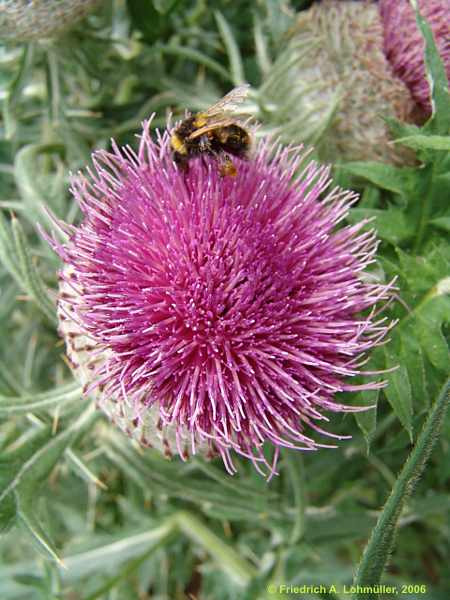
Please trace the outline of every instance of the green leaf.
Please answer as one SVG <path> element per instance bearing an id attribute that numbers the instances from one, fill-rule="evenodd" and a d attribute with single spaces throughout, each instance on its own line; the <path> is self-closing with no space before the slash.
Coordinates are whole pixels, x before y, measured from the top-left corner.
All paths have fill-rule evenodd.
<path id="1" fill-rule="evenodd" d="M 135 557 L 142 557 L 143 553 L 151 552 L 155 548 L 168 541 L 175 533 L 180 532 L 210 555 L 215 561 L 218 567 L 241 586 L 247 585 L 258 571 L 230 545 L 226 543 L 215 533 L 194 515 L 186 511 L 178 511 L 166 518 L 159 526 L 148 532 L 143 533 L 73 556 L 64 559 L 64 565 L 68 568 L 60 574 L 66 581 L 75 581 L 99 570 L 99 565 L 108 565 L 109 569 L 113 563 L 116 567 Z"/>
<path id="2" fill-rule="evenodd" d="M 17 510 L 15 498 L 13 495 L 8 495 L 0 504 L 0 533 L 3 533 L 9 530 L 14 524 L 16 520 L 16 510 Z M 0 467 L 1 470 L 1 464 Z"/>
<path id="3" fill-rule="evenodd" d="M 391 206 L 383 210 L 379 209 L 357 208 L 351 209 L 347 218 L 351 222 L 357 223 L 365 219 L 375 219 L 369 225 L 375 228 L 379 237 L 396 246 L 407 241 L 413 237 L 415 232 L 413 224 L 408 218 L 404 210 Z"/>
<path id="4" fill-rule="evenodd" d="M 255 45 L 256 57 L 258 64 L 259 71 L 262 73 L 263 77 L 267 77 L 270 71 L 272 64 L 268 47 L 268 42 L 263 32 L 262 26 L 259 18 L 255 15 L 254 32 L 254 39 Z"/>
<path id="5" fill-rule="evenodd" d="M 33 575 L 17 575 L 14 579 L 19 583 L 22 585 L 26 586 L 35 587 L 42 587 L 43 582 L 41 577 L 40 577 Z"/>
<path id="6" fill-rule="evenodd" d="M 297 544 L 304 534 L 306 519 L 305 515 L 306 505 L 306 491 L 305 466 L 301 456 L 293 456 L 289 450 L 283 453 L 289 476 L 289 481 L 294 493 L 295 509 L 295 518 L 293 527 L 290 538 L 290 544 Z"/>
<path id="7" fill-rule="evenodd" d="M 445 277 L 448 273 L 448 266 L 450 259 L 450 248 L 446 245 L 440 245 L 432 249 L 429 253 L 424 256 L 417 256 L 406 252 L 398 248 L 395 249 L 399 262 L 400 268 L 398 273 L 405 281 L 408 287 L 414 295 L 430 292 L 431 296 L 426 296 L 428 301 L 436 294 L 436 290 L 433 291 L 434 286 L 440 281 L 445 281 Z"/>
<path id="8" fill-rule="evenodd" d="M 52 390 L 43 393 L 31 395 L 15 397 L 4 396 L 0 395 L 0 416 L 9 416 L 36 411 L 47 410 L 56 406 L 60 407 L 67 403 L 80 399 L 82 395 L 82 389 L 78 383 L 71 383 L 66 385 L 57 387 Z"/>
<path id="9" fill-rule="evenodd" d="M 97 589 L 84 598 L 84 600 L 97 600 L 100 598 L 105 598 L 105 594 L 113 589 L 122 581 L 126 582 L 129 577 L 149 558 L 162 547 L 164 547 L 175 533 L 175 530 L 172 535 L 162 536 L 159 540 L 152 544 L 150 548 L 142 555 L 130 561 L 121 569 L 119 573 L 110 577 Z"/>
<path id="10" fill-rule="evenodd" d="M 105 491 L 108 487 L 95 475 L 75 452 L 70 448 L 66 448 L 65 455 L 68 461 L 72 466 L 74 470 L 81 478 L 89 483 L 92 483 Z"/>
<path id="11" fill-rule="evenodd" d="M 14 163 L 14 173 L 18 189 L 33 221 L 45 221 L 51 225 L 53 225 L 44 209 L 51 203 L 51 194 L 48 193 L 49 186 L 48 178 L 44 177 L 49 173 L 42 173 L 42 167 L 40 164 L 41 155 L 48 156 L 55 154 L 63 157 L 65 152 L 65 147 L 60 144 L 29 144 L 21 149 L 16 155 Z M 51 175 L 52 179 L 64 177 L 63 173 L 58 175 L 54 174 Z"/>
<path id="12" fill-rule="evenodd" d="M 185 511 L 181 511 L 175 515 L 176 523 L 182 532 L 190 539 L 200 546 L 212 556 L 223 571 L 238 584 L 244 586 L 248 584 L 252 578 L 257 575 L 257 570 L 248 562 L 243 558 L 230 545 L 226 543 L 210 529 L 203 524 L 197 517 L 192 514 Z"/>
<path id="13" fill-rule="evenodd" d="M 448 217 L 439 217 L 431 220 L 430 223 L 436 227 L 445 231 L 450 232 L 450 216 Z"/>
<path id="14" fill-rule="evenodd" d="M 413 311 L 403 318 L 395 330 L 399 334 L 405 332 L 414 333 L 428 359 L 434 367 L 443 373 L 450 371 L 450 360 L 447 342 L 442 331 L 443 325 L 450 323 L 450 277 L 445 277 L 439 281 L 433 280 L 434 284 L 416 306 Z M 422 277 L 424 278 L 428 275 L 423 268 Z M 401 255 L 402 260 L 404 261 L 403 255 Z"/>
<path id="15" fill-rule="evenodd" d="M 17 512 L 17 521 L 26 532 L 30 534 L 32 542 L 34 543 L 38 551 L 42 551 L 44 555 L 57 563 L 62 564 L 55 548 L 53 542 L 42 526 L 37 516 L 36 498 L 29 494 L 20 493 L 16 496 L 17 500 L 16 510 Z"/>
<path id="16" fill-rule="evenodd" d="M 34 45 L 31 42 L 24 47 L 19 67 L 8 88 L 3 108 L 3 114 L 5 126 L 5 135 L 6 139 L 12 139 L 15 133 L 17 125 L 14 113 L 14 108 L 18 101 L 23 88 L 27 81 L 33 65 Z"/>
<path id="17" fill-rule="evenodd" d="M 187 476 L 177 468 L 175 464 L 166 462 L 158 453 L 147 452 L 144 458 L 135 452 L 126 439 L 121 435 L 116 435 L 114 431 L 109 431 L 105 446 L 105 452 L 110 460 L 122 470 L 140 487 L 145 491 L 151 485 L 152 492 L 156 495 L 182 499 L 193 504 L 209 515 L 223 514 L 227 512 L 235 518 L 241 520 L 262 522 L 268 518 L 280 515 L 278 496 L 265 487 L 262 491 L 253 489 L 250 485 L 237 485 L 232 481 L 224 485 L 222 481 L 226 476 L 217 476 L 211 466 L 206 464 L 202 465 L 202 471 L 219 481 L 217 486 L 210 480 L 206 489 L 204 481 L 192 476 Z M 269 500 L 273 500 L 273 504 L 269 504 Z"/>
<path id="18" fill-rule="evenodd" d="M 416 169 L 407 167 L 400 168 L 385 164 L 372 162 L 350 162 L 339 166 L 344 170 L 371 183 L 381 188 L 404 196 L 408 195 L 409 191 L 414 189 L 417 176 Z"/>
<path id="19" fill-rule="evenodd" d="M 372 185 L 366 185 L 361 195 L 360 201 L 358 203 L 358 208 L 377 208 L 380 203 L 381 191 L 379 188 Z"/>
<path id="20" fill-rule="evenodd" d="M 0 259 L 3 263 L 8 271 L 22 289 L 36 304 L 39 308 L 53 324 L 57 324 L 56 310 L 56 306 L 50 298 L 45 285 L 30 254 L 25 234 L 22 227 L 17 219 L 13 217 L 11 223 L 11 227 L 8 226 L 1 212 L 0 213 Z"/>
<path id="21" fill-rule="evenodd" d="M 384 393 L 401 423 L 412 439 L 412 397 L 411 386 L 406 366 L 399 363 L 400 341 L 397 334 L 391 342 L 383 347 L 383 351 L 385 359 L 385 368 L 390 369 L 395 368 L 395 370 L 384 375 L 388 383 L 384 389 Z"/>
<path id="22" fill-rule="evenodd" d="M 12 227 L 16 251 L 21 274 L 21 283 L 24 290 L 53 324 L 57 325 L 56 307 L 54 302 L 50 298 L 46 288 L 36 267 L 31 258 L 25 234 L 19 221 L 15 218 L 12 218 Z"/>
<path id="23" fill-rule="evenodd" d="M 415 125 L 409 123 L 405 123 L 396 119 L 392 117 L 388 117 L 384 116 L 383 119 L 386 123 L 389 129 L 391 136 L 395 142 L 400 138 L 411 137 L 420 134 L 421 128 Z"/>
<path id="24" fill-rule="evenodd" d="M 153 0 L 153 5 L 156 10 L 161 14 L 167 14 L 177 5 L 180 0 Z"/>
<path id="25" fill-rule="evenodd" d="M 428 23 L 421 15 L 416 4 L 416 21 L 425 41 L 425 64 L 428 81 L 430 85 L 432 108 L 432 117 L 425 126 L 425 130 L 434 133 L 442 135 L 448 135 L 450 128 L 450 101 L 449 84 L 446 73 L 445 66 L 436 46 L 432 31 Z"/>
<path id="26" fill-rule="evenodd" d="M 22 288 L 22 278 L 20 269 L 18 262 L 17 252 L 14 239 L 11 231 L 11 227 L 4 217 L 2 211 L 0 211 L 0 260 L 6 269 L 15 280 L 18 285 Z"/>
<path id="27" fill-rule="evenodd" d="M 151 44 L 165 36 L 168 30 L 168 24 L 162 11 L 156 9 L 154 1 L 150 0 L 127 0 L 127 4 L 133 26 L 143 33 L 144 39 Z"/>
<path id="28" fill-rule="evenodd" d="M 417 330 L 413 323 L 409 322 L 403 330 L 399 331 L 401 348 L 400 351 L 399 362 L 406 366 L 411 386 L 411 391 L 415 406 L 420 409 L 428 409 L 430 404 L 429 394 L 427 386 L 423 352 L 417 336 Z"/>
<path id="29" fill-rule="evenodd" d="M 169 517 L 150 530 L 131 535 L 125 535 L 121 529 L 119 536 L 111 542 L 111 533 L 107 543 L 103 543 L 94 548 L 64 557 L 63 561 L 66 568 L 61 571 L 61 576 L 64 581 L 71 583 L 75 583 L 102 570 L 115 570 L 128 561 L 140 556 L 154 547 L 158 547 L 172 538 L 176 527 L 173 518 Z"/>
<path id="30" fill-rule="evenodd" d="M 450 297 L 437 295 L 429 300 L 425 311 L 423 308 L 418 312 L 416 322 L 418 336 L 429 360 L 434 367 L 444 373 L 450 372 L 450 361 L 448 345 L 446 340 L 442 332 L 442 326 L 444 322 L 450 322 Z"/>
<path id="31" fill-rule="evenodd" d="M 216 10 L 215 17 L 222 39 L 224 43 L 230 64 L 231 77 L 234 84 L 236 86 L 243 84 L 246 80 L 240 51 L 232 31 L 226 20 L 220 12 Z"/>
<path id="32" fill-rule="evenodd" d="M 357 406 L 375 406 L 375 408 L 360 412 L 355 413 L 354 417 L 359 427 L 363 434 L 366 441 L 367 448 L 369 448 L 371 441 L 371 439 L 376 429 L 377 419 L 377 412 L 376 407 L 378 403 L 379 393 L 379 389 L 373 390 L 363 390 L 356 393 L 354 397 L 354 404 Z"/>
<path id="33" fill-rule="evenodd" d="M 154 46 L 156 51 L 156 49 L 166 54 L 171 54 L 191 61 L 202 65 L 219 75 L 225 80 L 230 80 L 230 76 L 226 69 L 219 63 L 205 54 L 192 48 L 180 46 L 172 43 L 170 44 Z"/>
<path id="34" fill-rule="evenodd" d="M 353 583 L 361 588 L 365 586 L 374 586 L 380 583 L 382 575 L 393 549 L 398 522 L 404 506 L 413 492 L 418 479 L 424 470 L 427 462 L 440 433 L 450 398 L 450 379 L 448 379 L 442 388 L 435 402 L 412 451 L 393 487 L 390 495 L 380 515 L 365 549 Z M 357 592 L 354 597 L 358 600 L 375 600 L 379 597 L 375 592 L 367 593 Z"/>
<path id="35" fill-rule="evenodd" d="M 15 498 L 16 515 L 17 519 L 29 532 L 41 550 L 53 560 L 59 561 L 56 551 L 52 543 L 38 521 L 36 515 L 35 501 L 40 487 L 47 479 L 54 466 L 66 449 L 76 438 L 84 433 L 93 423 L 94 408 L 92 404 L 72 425 L 58 435 L 52 437 L 51 427 L 43 427 L 35 433 L 34 437 L 26 441 L 20 446 L 11 451 L 4 452 L 0 460 L 0 481 L 1 485 L 0 500 L 0 513 L 11 512 L 11 498 Z"/>
<path id="36" fill-rule="evenodd" d="M 416 135 L 400 138 L 395 140 L 396 143 L 401 143 L 409 147 L 420 150 L 433 150 L 450 151 L 450 136 L 426 135 Z"/>
<path id="37" fill-rule="evenodd" d="M 48 440 L 50 433 L 49 429 L 34 431 L 32 436 L 27 438 L 24 443 L 20 445 L 12 452 L 5 451 L 0 457 L 0 515 L 5 518 L 3 525 L 9 526 L 12 519 L 12 509 L 14 506 L 14 518 L 16 507 L 16 499 L 13 492 L 17 483 L 16 479 L 18 476 L 23 465 L 32 458 L 35 452 Z"/>

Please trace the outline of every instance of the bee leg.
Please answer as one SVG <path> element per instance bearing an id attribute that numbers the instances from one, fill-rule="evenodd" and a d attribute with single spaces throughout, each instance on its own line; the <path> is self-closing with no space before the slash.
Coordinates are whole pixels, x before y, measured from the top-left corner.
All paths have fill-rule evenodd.
<path id="1" fill-rule="evenodd" d="M 223 154 L 221 159 L 219 162 L 219 172 L 222 177 L 229 176 L 234 178 L 237 174 L 237 170 L 231 159 L 228 154 Z"/>
<path id="2" fill-rule="evenodd" d="M 178 168 L 185 174 L 187 174 L 189 170 L 189 161 L 187 156 L 178 152 L 174 152 L 173 157 L 175 163 Z"/>

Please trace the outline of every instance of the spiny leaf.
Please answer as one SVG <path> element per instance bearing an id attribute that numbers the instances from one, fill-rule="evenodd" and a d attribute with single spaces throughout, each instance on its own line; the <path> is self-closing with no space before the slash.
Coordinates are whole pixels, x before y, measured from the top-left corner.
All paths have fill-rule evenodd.
<path id="1" fill-rule="evenodd" d="M 233 513 L 234 517 L 247 520 L 255 520 L 261 522 L 269 516 L 280 516 L 280 512 L 271 502 L 276 503 L 279 497 L 266 488 L 263 493 L 245 486 L 241 486 L 241 491 L 237 492 L 233 483 L 229 486 L 218 485 L 210 481 L 206 490 L 203 481 L 195 477 L 183 477 L 176 465 L 163 460 L 158 454 L 147 453 L 144 458 L 137 454 L 122 436 L 117 436 L 113 431 L 109 431 L 105 446 L 105 450 L 110 460 L 122 469 L 142 488 L 146 490 L 150 481 L 152 490 L 155 494 L 180 498 L 193 503 L 209 514 L 225 511 Z M 247 504 L 250 499 L 252 503 L 251 507 Z"/>
<path id="2" fill-rule="evenodd" d="M 107 486 L 93 473 L 83 461 L 71 448 L 66 448 L 65 455 L 68 461 L 73 467 L 75 471 L 81 478 L 89 483 L 93 484 L 106 491 Z"/>
<path id="3" fill-rule="evenodd" d="M 9 416 L 17 414 L 22 414 L 35 411 L 46 410 L 55 406 L 60 406 L 78 399 L 82 397 L 82 390 L 78 383 L 71 383 L 66 385 L 57 387 L 52 390 L 39 394 L 15 397 L 0 396 L 0 416 Z"/>
<path id="4" fill-rule="evenodd" d="M 230 64 L 230 69 L 232 80 L 235 86 L 241 85 L 246 82 L 241 54 L 231 29 L 226 20 L 220 12 L 216 10 L 215 17 L 221 36 L 225 46 Z"/>
<path id="5" fill-rule="evenodd" d="M 150 549 L 140 556 L 128 562 L 121 570 L 118 574 L 115 574 L 107 579 L 98 589 L 86 596 L 84 600 L 96 600 L 100 598 L 104 598 L 106 593 L 112 590 L 122 581 L 126 581 L 130 576 L 133 573 L 149 558 L 162 547 L 164 547 L 169 542 L 169 536 L 163 537 L 155 543 L 151 545 Z"/>
<path id="6" fill-rule="evenodd" d="M 6 451 L 0 457 L 0 503 L 7 497 L 10 492 L 14 490 L 18 482 L 16 479 L 21 471 L 22 466 L 26 464 L 41 447 L 50 439 L 50 428 L 41 428 L 30 432 L 31 434 L 20 444 L 15 447 L 14 451 Z"/>
<path id="7" fill-rule="evenodd" d="M 6 139 L 12 139 L 14 135 L 17 126 L 14 114 L 14 108 L 19 98 L 23 88 L 29 76 L 30 71 L 33 65 L 34 45 L 30 43 L 24 47 L 19 67 L 8 88 L 3 109 L 3 114 L 5 125 L 5 135 Z"/>
<path id="8" fill-rule="evenodd" d="M 29 296 L 52 323 L 56 324 L 56 309 L 54 303 L 50 299 L 47 291 L 38 271 L 31 258 L 25 234 L 18 220 L 14 216 L 11 223 L 11 227 L 8 226 L 1 212 L 0 213 L 0 258 L 9 272 L 25 293 Z"/>
<path id="9" fill-rule="evenodd" d="M 6 269 L 15 280 L 20 287 L 22 283 L 21 271 L 19 267 L 17 253 L 13 236 L 11 230 L 11 228 L 4 217 L 2 211 L 0 211 L 0 260 Z"/>
<path id="10" fill-rule="evenodd" d="M 83 552 L 63 557 L 65 569 L 61 571 L 61 577 L 68 582 L 76 582 L 105 568 L 109 570 L 119 567 L 129 560 L 141 555 L 154 546 L 158 546 L 162 543 L 167 543 L 174 533 L 175 529 L 174 519 L 169 517 L 150 530 L 133 535 L 124 535 L 122 530 L 119 537 L 108 543 L 103 543 L 97 547 Z"/>
<path id="11" fill-rule="evenodd" d="M 51 226 L 52 224 L 43 208 L 51 204 L 51 195 L 44 189 L 42 184 L 43 178 L 39 164 L 40 155 L 58 154 L 63 157 L 65 152 L 65 147 L 60 144 L 30 144 L 25 146 L 17 153 L 14 163 L 14 172 L 17 186 L 24 202 L 27 207 L 29 214 L 33 216 L 34 221 L 47 221 Z M 58 177 L 64 176 L 62 172 Z"/>
<path id="12" fill-rule="evenodd" d="M 132 558 L 151 551 L 151 549 L 165 543 L 177 532 L 183 533 L 188 539 L 197 544 L 213 558 L 219 567 L 239 585 L 246 585 L 257 574 L 256 569 L 231 546 L 225 542 L 195 516 L 187 511 L 178 511 L 167 517 L 159 526 L 148 532 L 126 538 L 96 549 L 85 552 L 79 555 L 64 558 L 64 563 L 67 568 L 60 574 L 67 580 L 77 580 L 88 575 L 98 569 L 98 565 L 107 565 L 110 569 L 112 561 L 117 566 Z"/>
<path id="13" fill-rule="evenodd" d="M 172 44 L 168 44 L 164 45 L 159 45 L 154 48 L 157 49 L 166 54 L 171 54 L 203 65 L 220 76 L 225 80 L 230 80 L 230 76 L 226 69 L 223 68 L 222 65 L 210 57 L 203 53 L 192 48 L 179 46 Z"/>
<path id="14" fill-rule="evenodd" d="M 256 56 L 258 62 L 258 66 L 263 76 L 267 76 L 270 71 L 272 64 L 268 48 L 267 40 L 263 32 L 260 20 L 256 15 L 255 17 L 254 32 L 254 36 Z"/>
<path id="15" fill-rule="evenodd" d="M 50 433 L 49 429 L 42 429 L 35 431 L 25 439 L 23 443 L 16 447 L 13 452 L 4 451 L 0 458 L 0 516 L 5 519 L 2 523 L 2 527 L 10 527 L 13 518 L 16 516 L 16 499 L 13 492 L 17 483 L 16 479 L 22 468 L 40 447 L 48 441 Z M 14 515 L 11 513 L 14 508 Z"/>
<path id="16" fill-rule="evenodd" d="M 193 541 L 200 545 L 205 550 L 215 559 L 218 565 L 237 583 L 244 586 L 248 584 L 252 578 L 256 576 L 257 572 L 255 568 L 243 558 L 228 544 L 227 544 L 208 528 L 196 517 L 192 514 L 185 511 L 181 511 L 175 515 L 176 522 L 181 531 Z"/>
<path id="17" fill-rule="evenodd" d="M 19 523 L 30 535 L 33 542 L 39 551 L 43 551 L 44 555 L 59 564 L 62 564 L 52 541 L 41 524 L 37 516 L 36 499 L 31 495 L 17 494 L 16 499 L 17 503 L 16 507 L 17 515 L 17 519 Z"/>
<path id="18" fill-rule="evenodd" d="M 2 486 L 0 494 L 0 511 L 5 512 L 4 506 L 11 508 L 11 496 L 15 499 L 16 514 L 19 521 L 29 532 L 42 551 L 53 560 L 59 560 L 52 543 L 37 520 L 34 503 L 39 488 L 48 477 L 53 468 L 66 448 L 92 424 L 94 407 L 90 406 L 73 424 L 64 431 L 56 436 L 52 437 L 51 427 L 44 427 L 35 434 L 34 439 L 29 440 L 15 450 L 4 453 L 0 461 L 0 475 Z"/>
<path id="19" fill-rule="evenodd" d="M 22 285 L 26 293 L 34 300 L 36 304 L 52 323 L 57 324 L 56 311 L 55 305 L 50 299 L 46 288 L 35 265 L 34 265 L 30 255 L 25 234 L 18 220 L 14 217 L 12 221 L 12 226 L 16 250 L 22 278 Z"/>

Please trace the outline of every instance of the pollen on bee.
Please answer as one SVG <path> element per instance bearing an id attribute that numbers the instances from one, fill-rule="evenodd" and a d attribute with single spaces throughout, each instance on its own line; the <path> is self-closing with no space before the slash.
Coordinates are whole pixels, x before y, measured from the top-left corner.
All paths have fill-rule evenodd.
<path id="1" fill-rule="evenodd" d="M 228 176 L 232 177 L 236 177 L 237 173 L 237 169 L 233 163 L 229 158 L 224 164 L 220 165 L 219 172 L 222 177 Z"/>
<path id="2" fill-rule="evenodd" d="M 187 154 L 187 149 L 182 139 L 175 133 L 171 136 L 170 142 L 171 146 L 174 151 L 179 153 L 182 154 Z"/>
<path id="3" fill-rule="evenodd" d="M 194 126 L 197 128 L 200 128 L 205 126 L 208 124 L 208 120 L 204 115 L 200 114 L 198 115 L 197 115 L 194 122 Z"/>

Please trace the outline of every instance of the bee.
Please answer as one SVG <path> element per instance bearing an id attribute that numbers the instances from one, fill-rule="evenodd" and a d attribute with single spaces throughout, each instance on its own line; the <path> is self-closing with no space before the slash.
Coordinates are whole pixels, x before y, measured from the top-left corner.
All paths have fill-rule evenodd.
<path id="1" fill-rule="evenodd" d="M 215 157 L 219 164 L 219 173 L 223 176 L 236 176 L 237 170 L 229 155 L 248 160 L 252 144 L 252 138 L 250 134 L 233 116 L 233 112 L 246 97 L 249 89 L 249 85 L 243 85 L 233 89 L 220 100 L 205 111 L 197 113 L 183 120 L 173 132 L 170 139 L 174 161 L 182 170 L 187 171 L 189 161 L 196 157 L 207 155 Z"/>

